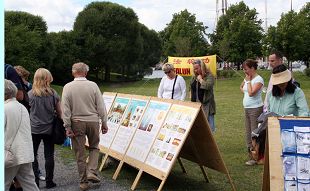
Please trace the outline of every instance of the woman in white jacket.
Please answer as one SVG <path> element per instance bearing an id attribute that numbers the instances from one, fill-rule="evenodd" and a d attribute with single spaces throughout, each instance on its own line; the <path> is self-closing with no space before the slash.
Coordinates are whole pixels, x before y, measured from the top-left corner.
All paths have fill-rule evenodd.
<path id="1" fill-rule="evenodd" d="M 40 191 L 35 183 L 35 179 L 32 167 L 32 163 L 34 159 L 31 132 L 30 121 L 28 112 L 26 108 L 16 100 L 17 89 L 13 82 L 9 80 L 5 80 L 5 102 L 4 106 L 5 114 L 4 120 L 5 138 L 5 147 L 10 149 L 10 151 L 14 154 L 15 158 L 14 164 L 9 166 L 5 166 L 5 190 L 9 190 L 10 185 L 14 177 L 18 179 L 24 191 Z"/>
<path id="2" fill-rule="evenodd" d="M 182 76 L 177 75 L 174 68 L 173 64 L 169 63 L 165 63 L 162 68 L 162 69 L 166 75 L 162 78 L 158 89 L 158 96 L 159 98 L 172 99 L 180 100 L 184 101 L 186 97 L 186 86 L 185 81 Z"/>

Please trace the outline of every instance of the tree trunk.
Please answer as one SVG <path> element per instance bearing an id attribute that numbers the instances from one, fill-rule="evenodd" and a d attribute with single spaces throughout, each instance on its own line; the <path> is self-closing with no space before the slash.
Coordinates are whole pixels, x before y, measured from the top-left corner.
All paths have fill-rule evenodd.
<path id="1" fill-rule="evenodd" d="M 111 69 L 109 65 L 106 65 L 105 68 L 105 77 L 104 81 L 109 82 L 110 80 L 110 73 Z"/>

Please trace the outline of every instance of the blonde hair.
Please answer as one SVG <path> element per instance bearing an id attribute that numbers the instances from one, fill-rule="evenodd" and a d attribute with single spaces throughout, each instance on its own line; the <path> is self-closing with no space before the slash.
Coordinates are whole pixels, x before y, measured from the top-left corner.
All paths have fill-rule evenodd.
<path id="1" fill-rule="evenodd" d="M 170 63 L 166 63 L 162 66 L 162 70 L 165 72 L 169 72 L 168 71 L 174 70 L 174 65 Z"/>
<path id="2" fill-rule="evenodd" d="M 30 74 L 30 72 L 23 67 L 19 65 L 18 66 L 14 66 L 14 68 L 20 77 L 21 77 L 26 80 L 28 80 L 28 78 Z"/>
<path id="3" fill-rule="evenodd" d="M 194 59 L 193 65 L 196 64 L 198 64 L 201 68 L 203 78 L 209 70 L 204 62 L 200 59 L 196 59 L 195 61 Z M 194 72 L 193 75 L 195 75 Z"/>
<path id="4" fill-rule="evenodd" d="M 41 96 L 39 97 L 53 95 L 53 90 L 50 86 L 50 85 L 53 80 L 53 78 L 49 70 L 48 70 L 44 68 L 41 68 L 37 69 L 34 75 L 32 91 L 35 96 Z"/>

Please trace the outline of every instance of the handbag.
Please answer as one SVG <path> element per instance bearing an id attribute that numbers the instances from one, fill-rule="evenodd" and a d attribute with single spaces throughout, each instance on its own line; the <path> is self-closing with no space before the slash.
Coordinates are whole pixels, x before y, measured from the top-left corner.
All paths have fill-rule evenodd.
<path id="1" fill-rule="evenodd" d="M 63 121 L 57 114 L 55 111 L 53 122 L 53 128 L 52 135 L 54 144 L 60 145 L 64 144 L 64 143 L 66 139 L 66 132 Z M 54 108 L 56 112 L 56 101 L 54 96 L 53 94 Z"/>
<path id="2" fill-rule="evenodd" d="M 14 154 L 11 150 L 11 147 L 16 137 L 18 131 L 21 125 L 22 117 L 22 107 L 21 109 L 21 118 L 19 124 L 18 129 L 17 129 L 13 139 L 9 146 L 10 147 L 5 147 L 5 168 L 8 168 L 14 166 L 16 163 L 16 158 Z"/>

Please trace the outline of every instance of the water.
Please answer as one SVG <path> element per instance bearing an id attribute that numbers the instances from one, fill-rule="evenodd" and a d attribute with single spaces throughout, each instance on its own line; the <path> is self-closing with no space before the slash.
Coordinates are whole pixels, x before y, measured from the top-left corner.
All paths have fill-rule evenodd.
<path id="1" fill-rule="evenodd" d="M 149 79 L 161 78 L 165 75 L 164 72 L 165 71 L 159 70 L 153 70 L 152 75 L 147 75 L 143 77 Z"/>

